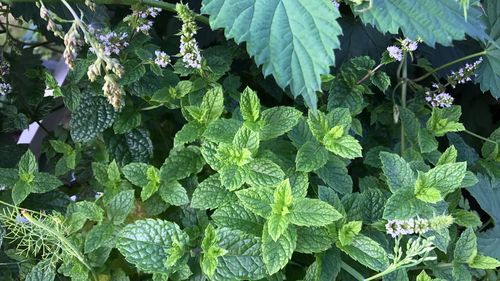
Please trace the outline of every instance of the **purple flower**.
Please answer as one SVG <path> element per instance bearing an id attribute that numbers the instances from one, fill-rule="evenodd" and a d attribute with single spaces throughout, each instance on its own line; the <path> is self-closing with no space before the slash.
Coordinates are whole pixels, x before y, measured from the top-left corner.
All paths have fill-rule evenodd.
<path id="1" fill-rule="evenodd" d="M 158 50 L 156 50 L 155 53 L 156 57 L 154 61 L 154 63 L 162 68 L 164 68 L 168 66 L 171 63 L 170 56 L 165 53 L 165 52 Z"/>
<path id="2" fill-rule="evenodd" d="M 390 46 L 386 48 L 389 54 L 389 56 L 397 61 L 401 61 L 403 56 L 403 52 L 402 51 L 399 47 L 395 46 Z"/>
<path id="3" fill-rule="evenodd" d="M 12 86 L 8 83 L 0 83 L 0 96 L 4 96 L 11 93 L 12 91 Z"/>

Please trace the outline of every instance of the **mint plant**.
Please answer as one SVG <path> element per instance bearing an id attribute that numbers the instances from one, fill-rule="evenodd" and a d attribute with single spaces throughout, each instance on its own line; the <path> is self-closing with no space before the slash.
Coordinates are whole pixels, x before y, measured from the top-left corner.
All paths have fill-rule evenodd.
<path id="1" fill-rule="evenodd" d="M 0 280 L 72 280 L 76 281 L 287 280 L 408 280 L 427 281 L 498 280 L 500 273 L 500 216 L 500 186 L 498 104 L 500 93 L 500 1 L 406 0 L 230 0 L 163 1 L 159 0 L 0 0 Z M 64 81 L 45 66 L 55 59 L 69 69 Z M 29 146 L 18 140 L 22 130 L 40 128 Z"/>

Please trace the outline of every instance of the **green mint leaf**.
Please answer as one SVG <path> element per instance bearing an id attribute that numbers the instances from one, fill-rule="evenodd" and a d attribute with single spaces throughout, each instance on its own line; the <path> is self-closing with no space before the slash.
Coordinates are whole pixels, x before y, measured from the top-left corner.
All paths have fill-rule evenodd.
<path id="1" fill-rule="evenodd" d="M 113 236 L 115 228 L 113 224 L 107 223 L 103 223 L 93 227 L 87 234 L 84 245 L 84 252 L 87 254 L 94 251 L 103 246 L 109 246 L 113 245 L 114 241 L 113 240 Z"/>
<path id="2" fill-rule="evenodd" d="M 30 193 L 33 192 L 34 186 L 31 184 L 27 183 L 24 181 L 18 181 L 14 186 L 12 190 L 12 196 L 13 202 L 16 206 L 23 202 Z"/>
<path id="3" fill-rule="evenodd" d="M 191 202 L 191 207 L 205 210 L 206 209 L 216 209 L 228 203 L 235 202 L 237 198 L 234 193 L 227 191 L 222 184 L 218 174 L 211 176 L 200 183 L 194 191 Z"/>
<path id="4" fill-rule="evenodd" d="M 388 89 L 391 84 L 391 82 L 390 78 L 386 73 L 381 71 L 376 71 L 370 78 L 370 82 L 375 86 L 382 92 L 384 92 Z"/>
<path id="5" fill-rule="evenodd" d="M 388 254 L 380 244 L 372 239 L 361 234 L 358 234 L 352 241 L 349 245 L 343 246 L 339 243 L 337 243 L 337 247 L 347 254 L 353 259 L 366 266 L 374 270 L 379 271 L 383 271 L 388 267 L 390 263 L 388 258 Z"/>
<path id="6" fill-rule="evenodd" d="M 113 129 L 116 135 L 117 134 L 122 134 L 127 133 L 140 126 L 142 122 L 142 117 L 140 113 L 132 109 L 130 110 L 126 110 L 119 113 L 113 125 Z"/>
<path id="7" fill-rule="evenodd" d="M 101 222 L 103 219 L 104 213 L 103 209 L 99 207 L 96 203 L 88 201 L 81 201 L 68 205 L 66 212 L 66 220 L 65 225 L 68 225 L 68 232 L 72 233 L 79 230 L 83 227 L 87 220 L 89 220 L 97 222 Z"/>
<path id="8" fill-rule="evenodd" d="M 352 193 L 353 183 L 352 179 L 347 170 L 346 165 L 343 161 L 336 159 L 331 159 L 323 167 L 316 171 L 316 173 L 321 180 L 330 188 L 341 194 L 348 194 Z"/>
<path id="9" fill-rule="evenodd" d="M 252 155 L 251 151 L 246 148 L 238 148 L 233 145 L 225 144 L 221 144 L 217 149 L 217 154 L 214 156 L 221 162 L 220 165 L 224 165 L 229 166 L 234 165 L 240 167 L 252 161 Z"/>
<path id="10" fill-rule="evenodd" d="M 302 95 L 307 103 L 312 109 L 316 109 L 316 92 L 321 90 L 321 75 L 330 72 L 330 66 L 334 64 L 334 54 L 331 50 L 340 47 L 337 36 L 341 34 L 341 29 L 335 19 L 339 17 L 339 11 L 327 2 L 313 3 L 301 0 L 285 1 L 277 0 L 272 2 L 243 0 L 232 6 L 227 2 L 219 0 L 204 0 L 201 12 L 210 15 L 210 24 L 213 29 L 224 28 L 226 37 L 234 39 L 238 43 L 247 42 L 247 52 L 254 58 L 257 65 L 263 65 L 263 75 L 273 74 L 278 85 L 284 89 L 289 86 L 294 97 Z M 273 36 L 277 34 L 302 34 L 301 38 L 290 36 Z M 321 19 L 330 19 L 321 23 L 316 20 Z M 260 32 L 264 29 L 274 32 Z M 299 23 L 309 22 L 308 26 Z"/>
<path id="11" fill-rule="evenodd" d="M 289 221 L 288 217 L 293 200 L 291 187 L 288 180 L 285 180 L 278 185 L 275 189 L 274 194 L 274 198 L 272 206 L 272 214 L 268 219 L 267 223 L 269 234 L 275 242 L 284 232 L 287 228 L 290 221 Z"/>
<path id="12" fill-rule="evenodd" d="M 299 148 L 307 142 L 310 141 L 314 141 L 316 140 L 312 133 L 306 120 L 303 116 L 299 120 L 299 121 L 295 127 L 287 134 L 288 138 L 291 140 L 295 147 Z"/>
<path id="13" fill-rule="evenodd" d="M 203 137 L 212 142 L 217 143 L 232 143 L 232 142 L 237 131 L 241 128 L 243 124 L 241 121 L 233 119 L 219 119 L 211 122 L 203 133 Z"/>
<path id="14" fill-rule="evenodd" d="M 32 181 L 33 188 L 32 192 L 35 193 L 43 193 L 51 191 L 63 185 L 63 183 L 56 177 L 50 174 L 46 173 L 40 173 L 36 172 L 34 175 L 33 183 Z"/>
<path id="15" fill-rule="evenodd" d="M 259 134 L 243 126 L 239 129 L 234 137 L 233 141 L 233 145 L 237 148 L 239 149 L 243 149 L 245 148 L 249 150 L 252 154 L 256 154 L 259 148 Z"/>
<path id="16" fill-rule="evenodd" d="M 491 43 L 494 42 L 498 42 L 500 38 L 499 30 L 495 20 L 493 20 L 498 18 L 499 10 L 498 2 L 494 1 L 489 1 L 484 3 L 484 10 L 485 10 L 489 20 L 488 28 L 490 41 L 487 45 L 485 50 L 486 52 L 485 61 L 482 63 L 477 71 L 478 76 L 476 79 L 479 83 L 483 92 L 489 91 L 496 98 L 500 97 L 500 82 L 499 78 L 500 60 L 500 51 L 498 48 L 498 43 Z"/>
<path id="17" fill-rule="evenodd" d="M 382 169 L 384 173 L 387 183 L 393 193 L 399 189 L 407 189 L 413 187 L 415 183 L 416 178 L 414 173 L 409 164 L 402 158 L 399 155 L 387 152 L 380 152 L 380 159 L 382 163 Z"/>
<path id="18" fill-rule="evenodd" d="M 417 136 L 417 140 L 420 150 L 421 153 L 429 153 L 438 149 L 438 143 L 435 137 L 426 129 L 420 129 Z"/>
<path id="19" fill-rule="evenodd" d="M 426 184 L 440 191 L 443 196 L 444 196 L 454 191 L 459 188 L 466 174 L 467 162 L 459 162 L 457 163 L 453 163 L 445 164 L 437 166 L 426 173 L 425 174 Z"/>
<path id="20" fill-rule="evenodd" d="M 244 120 L 248 122 L 255 122 L 259 119 L 260 113 L 260 101 L 255 91 L 254 91 L 248 87 L 246 87 L 243 92 L 240 99 L 240 110 Z"/>
<path id="21" fill-rule="evenodd" d="M 348 159 L 353 159 L 357 157 L 362 157 L 362 148 L 358 141 L 353 137 L 349 135 L 345 135 L 341 137 L 336 139 L 328 139 L 324 142 L 325 148 L 335 154 Z"/>
<path id="22" fill-rule="evenodd" d="M 433 209 L 431 205 L 420 200 L 415 197 L 413 190 L 400 189 L 393 193 L 386 203 L 383 215 L 383 219 L 409 219 L 419 215 L 421 216 L 425 214 L 432 215 Z"/>
<path id="23" fill-rule="evenodd" d="M 159 194 L 163 201 L 172 205 L 177 206 L 181 206 L 189 203 L 189 199 L 186 191 L 184 187 L 177 181 L 171 182 L 162 182 L 159 188 Z"/>
<path id="24" fill-rule="evenodd" d="M 299 119 L 302 115 L 300 111 L 292 107 L 281 106 L 277 106 L 264 110 L 261 114 L 261 119 L 264 124 L 260 131 L 260 136 L 261 140 L 266 140 L 275 138 L 284 134 L 288 132 L 298 123 Z"/>
<path id="25" fill-rule="evenodd" d="M 152 195 L 158 191 L 160 184 L 160 180 L 159 171 L 156 167 L 152 166 L 148 166 L 147 170 L 146 171 L 146 177 L 148 181 L 146 185 L 142 187 L 141 196 L 141 200 L 144 201 L 151 197 Z"/>
<path id="26" fill-rule="evenodd" d="M 419 171 L 415 186 L 415 197 L 425 202 L 432 203 L 436 203 L 439 201 L 443 200 L 440 190 L 439 190 L 432 186 L 427 178 L 427 176 Z"/>
<path id="27" fill-rule="evenodd" d="M 475 258 L 477 254 L 477 239 L 473 229 L 468 227 L 460 236 L 456 243 L 455 248 L 454 254 L 453 256 L 455 261 L 463 263 L 472 263 Z"/>
<path id="28" fill-rule="evenodd" d="M 352 221 L 343 225 L 341 229 L 339 231 L 339 241 L 342 246 L 346 246 L 351 244 L 352 243 L 354 238 L 360 233 L 362 226 L 362 222 L 360 221 Z"/>
<path id="29" fill-rule="evenodd" d="M 295 251 L 308 254 L 313 253 L 319 253 L 328 250 L 331 246 L 334 241 L 335 241 L 335 237 L 327 227 L 296 227 L 297 233 L 297 243 Z"/>
<path id="30" fill-rule="evenodd" d="M 181 147 L 181 148 L 172 150 L 162 166 L 160 170 L 160 177 L 162 181 L 167 182 L 179 180 L 186 178 L 192 174 L 198 173 L 203 169 L 204 161 L 199 148 L 192 146 L 187 147 Z"/>
<path id="31" fill-rule="evenodd" d="M 453 210 L 452 215 L 454 219 L 454 223 L 461 226 L 468 227 L 478 227 L 482 225 L 482 223 L 479 216 L 476 212 L 463 210 L 461 209 L 457 209 Z"/>
<path id="32" fill-rule="evenodd" d="M 112 222 L 116 224 L 120 224 L 124 222 L 127 217 L 134 207 L 134 200 L 135 202 L 134 194 L 134 190 L 125 190 L 120 192 L 111 198 L 105 205 L 108 217 Z"/>
<path id="33" fill-rule="evenodd" d="M 285 232 L 281 235 L 279 239 L 273 240 L 269 233 L 267 224 L 264 225 L 262 240 L 262 254 L 264 263 L 269 274 L 271 275 L 277 272 L 286 266 L 286 265 L 291 258 L 294 251 L 296 247 L 297 235 L 295 228 L 291 227 L 287 228 Z"/>
<path id="34" fill-rule="evenodd" d="M 216 230 L 219 241 L 219 246 L 228 252 L 223 256 L 219 257 L 219 264 L 214 275 L 214 279 L 219 280 L 258 280 L 267 276 L 266 268 L 262 258 L 261 247 L 262 249 L 261 239 L 237 230 L 233 230 L 223 227 Z"/>
<path id="35" fill-rule="evenodd" d="M 416 277 L 416 281 L 432 281 L 432 278 L 428 275 L 427 274 L 423 269 L 420 274 Z"/>
<path id="36" fill-rule="evenodd" d="M 458 154 L 457 150 L 456 150 L 454 145 L 451 145 L 451 146 L 447 148 L 439 158 L 437 163 L 436 166 L 439 166 L 445 164 L 451 164 L 456 162 Z"/>
<path id="37" fill-rule="evenodd" d="M 216 270 L 218 265 L 218 257 L 225 255 L 227 251 L 219 247 L 218 244 L 219 240 L 212 224 L 209 224 L 205 229 L 204 237 L 202 242 L 201 247 L 203 251 L 203 255 L 200 262 L 203 273 L 211 279 Z"/>
<path id="38" fill-rule="evenodd" d="M 495 269 L 499 267 L 500 267 L 500 261 L 494 258 L 487 256 L 480 255 L 476 255 L 473 260 L 469 264 L 470 267 L 480 269 Z"/>
<path id="39" fill-rule="evenodd" d="M 282 181 L 285 175 L 281 168 L 276 164 L 270 160 L 266 159 L 257 158 L 249 163 L 244 167 L 248 172 L 248 176 L 247 183 L 253 186 L 272 186 L 277 184 Z"/>
<path id="40" fill-rule="evenodd" d="M 213 121 L 218 119 L 224 111 L 224 99 L 222 87 L 216 87 L 207 91 L 204 96 L 200 107 L 203 111 L 203 123 L 208 124 Z"/>
<path id="41" fill-rule="evenodd" d="M 22 155 L 20 159 L 18 164 L 19 170 L 19 175 L 22 179 L 25 175 L 34 175 L 35 172 L 38 172 L 38 166 L 37 161 L 34 154 L 28 149 L 25 154 Z"/>
<path id="42" fill-rule="evenodd" d="M 272 211 L 271 205 L 274 199 L 273 190 L 268 187 L 254 187 L 245 189 L 236 191 L 236 195 L 245 208 L 262 217 L 265 218 L 269 217 Z"/>
<path id="43" fill-rule="evenodd" d="M 192 122 L 185 124 L 176 134 L 174 138 L 174 147 L 182 146 L 183 145 L 187 143 L 190 143 L 200 138 L 203 133 L 205 129 L 202 125 Z"/>
<path id="44" fill-rule="evenodd" d="M 247 181 L 249 176 L 249 172 L 243 167 L 235 165 L 231 165 L 229 166 L 224 166 L 219 172 L 220 176 L 220 180 L 223 186 L 225 186 L 227 190 L 232 191 L 237 190 Z"/>
<path id="45" fill-rule="evenodd" d="M 328 281 L 335 280 L 340 272 L 341 268 L 341 264 L 337 261 L 340 259 L 340 252 L 337 248 L 333 247 L 322 253 L 316 254 L 316 259 L 307 270 L 304 281 Z"/>
<path id="46" fill-rule="evenodd" d="M 47 258 L 46 260 L 42 260 L 35 265 L 31 270 L 28 276 L 27 275 L 25 281 L 52 281 L 55 279 L 56 275 L 56 271 L 53 265 L 51 265 L 49 260 Z"/>
<path id="47" fill-rule="evenodd" d="M 303 198 L 296 198 L 293 203 L 290 213 L 290 223 L 300 226 L 324 226 L 329 224 L 342 218 L 342 215 L 332 206 L 327 203 L 317 199 Z"/>
<path id="48" fill-rule="evenodd" d="M 150 166 L 148 164 L 142 163 L 130 163 L 123 167 L 122 171 L 126 179 L 135 185 L 142 188 L 146 186 L 149 182 L 147 175 L 147 172 Z"/>
<path id="49" fill-rule="evenodd" d="M 331 126 L 335 127 L 337 126 L 341 126 L 343 130 L 343 132 L 348 132 L 351 126 L 352 121 L 352 117 L 348 108 L 337 107 L 339 108 L 335 108 L 328 113 L 327 117 Z"/>
<path id="50" fill-rule="evenodd" d="M 327 117 L 323 112 L 319 111 L 315 112 L 309 111 L 307 121 L 310 131 L 315 138 L 319 141 L 323 141 L 325 134 L 329 131 L 331 126 L 330 125 L 329 119 Z"/>
<path id="51" fill-rule="evenodd" d="M 4 168 L 0 168 L 0 186 L 4 186 L 6 188 L 12 188 L 16 183 L 19 179 L 19 174 L 17 169 Z"/>
<path id="52" fill-rule="evenodd" d="M 306 196 L 308 191 L 309 183 L 308 175 L 307 173 L 297 172 L 288 172 L 287 174 L 292 191 L 292 196 L 295 198 L 302 198 Z"/>
<path id="53" fill-rule="evenodd" d="M 433 132 L 435 136 L 439 137 L 451 132 L 455 132 L 464 131 L 465 127 L 460 123 L 458 121 L 460 117 L 461 113 L 460 107 L 455 107 L 448 108 L 433 108 L 431 116 L 427 122 L 427 129 Z"/>
<path id="54" fill-rule="evenodd" d="M 211 217 L 217 226 L 222 227 L 226 227 L 242 231 L 246 233 L 251 234 L 257 237 L 261 237 L 262 233 L 263 223 L 264 223 L 263 219 L 244 207 L 239 202 L 234 202 L 218 208 L 214 212 Z"/>
<path id="55" fill-rule="evenodd" d="M 148 219 L 144 220 L 138 220 L 122 229 L 118 235 L 117 244 L 117 248 L 127 261 L 133 264 L 139 269 L 145 272 L 152 273 L 168 273 L 170 269 L 165 266 L 165 263 L 169 257 L 168 252 L 172 249 L 175 240 L 180 243 L 187 244 L 189 237 L 174 223 L 157 219 Z"/>
<path id="56" fill-rule="evenodd" d="M 310 172 L 318 169 L 324 166 L 328 161 L 329 157 L 328 153 L 325 149 L 321 144 L 314 140 L 315 141 L 308 141 L 302 145 L 299 149 L 297 153 L 296 160 L 296 170 L 304 172 Z"/>

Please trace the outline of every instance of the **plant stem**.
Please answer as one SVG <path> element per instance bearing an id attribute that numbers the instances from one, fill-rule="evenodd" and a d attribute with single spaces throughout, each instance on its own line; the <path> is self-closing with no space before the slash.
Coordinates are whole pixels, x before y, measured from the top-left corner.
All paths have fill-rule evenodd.
<path id="1" fill-rule="evenodd" d="M 402 61 L 402 76 L 401 97 L 401 106 L 402 108 L 406 108 L 407 91 L 407 79 L 408 75 L 407 70 L 407 55 L 405 54 Z M 405 148 L 405 130 L 403 122 L 401 120 L 401 142 L 400 146 L 401 150 L 401 156 L 404 156 Z"/>
<path id="2" fill-rule="evenodd" d="M 479 135 L 470 131 L 466 129 L 464 132 L 475 137 L 487 142 L 489 142 L 493 144 L 498 145 L 498 143 L 492 140 Z"/>
<path id="3" fill-rule="evenodd" d="M 440 66 L 425 74 L 415 79 L 413 79 L 414 82 L 418 82 L 441 70 L 446 68 L 452 65 L 469 59 L 480 56 L 486 55 L 486 50 L 484 50 L 482 51 L 477 53 L 471 54 L 461 58 L 455 60 Z"/>
<path id="4" fill-rule="evenodd" d="M 97 4 L 122 5 L 130 6 L 136 4 L 143 4 L 148 6 L 160 8 L 169 12 L 176 13 L 175 4 L 160 1 L 152 0 L 93 0 L 93 2 Z M 10 5 L 16 3 L 35 3 L 35 0 L 1 0 L 3 2 Z M 209 18 L 198 14 L 195 17 L 197 21 L 209 25 Z M 75 3 L 84 3 L 86 0 L 71 0 L 68 2 Z M 43 2 L 59 2 L 59 0 L 46 0 Z"/>
<path id="5" fill-rule="evenodd" d="M 41 223 L 36 219 L 27 213 L 23 213 L 25 214 L 23 215 L 29 222 L 56 237 L 61 243 L 68 251 L 72 255 L 76 258 L 77 258 L 79 262 L 87 268 L 91 274 L 94 280 L 98 280 L 90 265 L 86 262 L 84 257 L 76 247 L 68 240 L 64 236 L 48 227 L 42 223 Z"/>
<path id="6" fill-rule="evenodd" d="M 370 77 L 374 75 L 374 74 L 379 68 L 383 66 L 382 62 L 381 64 L 377 65 L 374 69 L 368 71 L 366 75 L 358 81 L 357 80 L 357 84 L 360 84 Z"/>
<path id="7" fill-rule="evenodd" d="M 347 272 L 357 280 L 361 281 L 365 280 L 363 276 L 355 269 L 353 268 L 349 265 L 343 261 L 341 263 L 341 268 L 345 270 Z"/>

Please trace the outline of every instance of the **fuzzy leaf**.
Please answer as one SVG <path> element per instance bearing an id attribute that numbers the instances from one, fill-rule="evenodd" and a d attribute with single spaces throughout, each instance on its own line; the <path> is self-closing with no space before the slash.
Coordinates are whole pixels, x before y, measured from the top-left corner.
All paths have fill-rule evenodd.
<path id="1" fill-rule="evenodd" d="M 87 142 L 92 140 L 95 138 L 106 129 L 112 126 L 116 116 L 115 110 L 113 108 L 103 96 L 95 96 L 91 94 L 87 93 L 81 101 L 77 109 L 73 114 L 70 122 L 71 134 L 72 139 L 76 142 Z"/>
<path id="2" fill-rule="evenodd" d="M 266 140 L 275 138 L 284 134 L 291 130 L 298 122 L 302 114 L 300 111 L 292 107 L 281 106 L 277 106 L 264 110 L 261 114 L 261 120 L 264 124 L 260 131 L 261 140 Z"/>
<path id="3" fill-rule="evenodd" d="M 500 267 L 500 261 L 494 258 L 486 256 L 480 255 L 476 255 L 473 260 L 469 264 L 470 267 L 480 269 L 495 269 L 499 267 Z"/>
<path id="4" fill-rule="evenodd" d="M 194 173 L 198 173 L 202 170 L 204 163 L 203 158 L 199 149 L 193 146 L 182 148 L 171 151 L 169 156 L 165 161 L 160 170 L 160 176 L 162 181 L 167 182 L 179 180 L 183 179 Z"/>
<path id="5" fill-rule="evenodd" d="M 125 190 L 117 194 L 108 202 L 107 202 L 105 206 L 107 211 L 108 218 L 116 224 L 121 224 L 126 218 L 134 207 L 134 190 Z"/>
<path id="6" fill-rule="evenodd" d="M 250 122 L 255 122 L 259 119 L 260 113 L 260 101 L 255 91 L 252 90 L 248 87 L 246 87 L 241 96 L 240 101 L 240 109 L 244 120 Z"/>
<path id="7" fill-rule="evenodd" d="M 456 243 L 454 254 L 454 260 L 463 263 L 471 263 L 477 255 L 477 239 L 473 229 L 468 227 L 460 236 Z"/>
<path id="8" fill-rule="evenodd" d="M 252 234 L 257 237 L 261 236 L 263 225 L 263 219 L 253 213 L 249 210 L 245 208 L 239 203 L 233 202 L 235 203 L 228 204 L 216 209 L 216 210 L 211 217 L 217 226 L 222 227 L 226 227 L 242 231 L 246 233 Z"/>
<path id="9" fill-rule="evenodd" d="M 477 39 L 483 39 L 486 37 L 484 24 L 481 20 L 481 10 L 477 7 L 469 8 L 467 20 L 465 19 L 460 5 L 454 1 L 442 0 L 422 0 L 417 3 L 412 0 L 374 0 L 369 3 L 357 8 L 362 21 L 373 25 L 383 33 L 388 32 L 394 34 L 398 34 L 400 28 L 405 36 L 414 40 L 420 38 L 429 45 L 433 46 L 437 43 L 447 46 L 451 46 L 453 40 L 461 40 L 465 39 L 465 34 Z M 368 9 L 369 4 L 374 6 Z"/>
<path id="10" fill-rule="evenodd" d="M 302 95 L 307 103 L 314 109 L 316 108 L 316 91 L 321 91 L 321 82 L 320 75 L 329 73 L 329 67 L 335 63 L 332 49 L 338 48 L 340 44 L 337 38 L 342 32 L 335 19 L 339 17 L 339 12 L 326 0 L 312 2 L 304 0 L 285 1 L 281 0 L 238 0 L 230 3 L 222 0 L 203 0 L 202 12 L 210 15 L 210 24 L 213 29 L 224 28 L 226 38 L 232 38 L 238 43 L 247 42 L 247 52 L 254 58 L 257 65 L 263 65 L 263 72 L 265 76 L 272 74 L 280 87 L 284 89 L 289 85 L 293 96 Z"/>
<path id="11" fill-rule="evenodd" d="M 409 188 L 414 186 L 415 180 L 415 176 L 409 164 L 402 158 L 396 154 L 385 152 L 380 152 L 380 159 L 382 163 L 382 169 L 386 178 L 388 184 L 392 192 L 394 192 L 399 189 Z"/>
<path id="12" fill-rule="evenodd" d="M 337 244 L 338 247 L 352 258 L 357 261 L 366 266 L 374 270 L 378 271 L 382 271 L 386 269 L 389 265 L 388 253 L 384 249 L 380 244 L 370 238 L 365 236 L 359 233 L 352 241 L 350 245 L 343 246 L 338 243 Z"/>
<path id="13" fill-rule="evenodd" d="M 222 184 L 220 180 L 218 175 L 212 175 L 199 184 L 193 193 L 191 203 L 191 207 L 201 209 L 216 209 L 220 207 L 225 204 L 236 201 L 237 199 L 234 193 L 228 191 Z"/>
<path id="14" fill-rule="evenodd" d="M 189 203 L 189 199 L 186 191 L 184 187 L 177 181 L 171 182 L 162 182 L 159 188 L 159 194 L 163 201 L 172 205 L 177 206 L 181 206 Z"/>
<path id="15" fill-rule="evenodd" d="M 297 231 L 297 242 L 296 251 L 302 253 L 317 253 L 325 251 L 329 249 L 334 241 L 335 241 L 335 237 L 330 231 L 327 227 L 296 227 Z"/>
<path id="16" fill-rule="evenodd" d="M 277 184 L 283 179 L 285 175 L 279 166 L 270 160 L 266 159 L 260 159 L 258 158 L 246 165 L 245 167 L 248 171 L 248 183 L 253 186 L 272 186 Z"/>
<path id="17" fill-rule="evenodd" d="M 271 205 L 273 202 L 273 189 L 266 187 L 254 187 L 245 189 L 235 192 L 238 198 L 245 208 L 262 217 L 267 218 L 271 213 L 272 209 Z"/>
<path id="18" fill-rule="evenodd" d="M 318 169 L 324 166 L 328 161 L 329 156 L 328 153 L 322 145 L 316 141 L 308 141 L 302 145 L 299 149 L 297 153 L 296 160 L 296 170 L 304 172 L 310 172 Z"/>
<path id="19" fill-rule="evenodd" d="M 296 225 L 303 226 L 324 226 L 329 224 L 342 218 L 342 215 L 333 207 L 327 203 L 317 199 L 303 198 L 298 198 L 293 201 L 293 206 L 290 212 L 290 222 Z"/>

